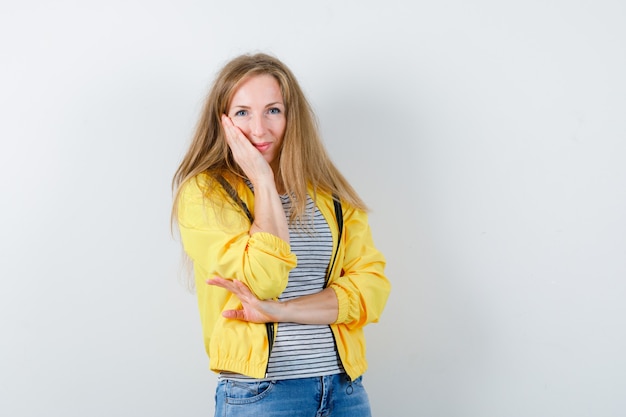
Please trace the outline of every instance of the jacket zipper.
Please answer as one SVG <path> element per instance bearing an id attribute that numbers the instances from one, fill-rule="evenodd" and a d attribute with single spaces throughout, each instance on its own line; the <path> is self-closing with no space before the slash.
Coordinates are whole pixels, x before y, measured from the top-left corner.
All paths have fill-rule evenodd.
<path id="1" fill-rule="evenodd" d="M 334 268 L 340 245 L 343 232 L 343 216 L 341 203 L 339 197 L 333 195 L 334 210 L 335 212 L 338 229 L 338 235 L 337 244 L 323 288 L 327 288 L 329 282 Z M 269 362 L 274 343 L 275 331 L 275 325 L 278 323 L 266 323 L 266 331 L 268 339 L 268 361 L 266 367 L 265 376 L 267 379 L 269 367 Z M 335 345 L 336 345 L 335 335 L 331 328 L 331 332 Z M 350 388 L 352 382 L 350 376 L 346 374 L 350 383 Z"/>
<path id="2" fill-rule="evenodd" d="M 338 234 L 337 245 L 333 257 L 332 261 L 330 265 L 324 288 L 327 287 L 334 269 L 336 259 L 338 254 L 342 236 L 343 232 L 343 216 L 341 204 L 339 197 L 333 194 L 333 199 L 335 215 L 338 228 Z"/>
<path id="3" fill-rule="evenodd" d="M 269 363 L 273 347 L 275 334 L 275 323 L 266 323 L 266 330 L 268 341 L 268 359 L 266 367 L 265 375 L 266 379 L 268 377 Z"/>
<path id="4" fill-rule="evenodd" d="M 333 200 L 336 218 L 338 229 L 338 237 L 336 249 L 333 258 L 332 262 L 329 269 L 324 288 L 328 288 L 327 287 L 333 272 L 335 265 L 336 258 L 338 254 L 342 236 L 343 230 L 343 216 L 341 204 L 339 198 L 333 194 Z M 329 326 L 331 329 L 331 333 L 335 347 L 337 346 L 335 334 L 330 325 Z M 346 372 L 346 376 L 348 380 L 350 389 L 352 389 L 352 380 L 350 376 Z M 337 352 L 343 367 L 343 361 L 338 351 Z"/>

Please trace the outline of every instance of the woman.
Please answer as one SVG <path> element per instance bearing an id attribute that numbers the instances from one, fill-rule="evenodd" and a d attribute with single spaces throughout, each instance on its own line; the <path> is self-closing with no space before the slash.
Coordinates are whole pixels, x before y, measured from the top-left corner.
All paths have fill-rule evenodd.
<path id="1" fill-rule="evenodd" d="M 379 320 L 391 287 L 384 273 L 385 260 L 373 244 L 364 203 L 331 162 L 318 135 L 313 113 L 291 71 L 276 58 L 263 54 L 239 56 L 228 63 L 218 75 L 207 99 L 192 143 L 174 177 L 173 186 L 176 191 L 172 216 L 178 223 L 184 248 L 193 263 L 203 333 L 211 369 L 219 373 L 215 416 L 370 416 L 369 402 L 360 378 L 367 368 L 363 326 Z"/>

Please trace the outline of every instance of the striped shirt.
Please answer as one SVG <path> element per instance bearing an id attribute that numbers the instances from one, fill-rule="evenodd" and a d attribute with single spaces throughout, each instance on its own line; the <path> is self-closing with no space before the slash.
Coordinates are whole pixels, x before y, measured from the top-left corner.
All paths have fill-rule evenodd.
<path id="1" fill-rule="evenodd" d="M 329 325 L 308 325 L 293 323 L 279 323 L 267 370 L 267 379 L 278 380 L 321 376 L 342 373 L 343 368 L 337 353 L 332 332 Z M 297 256 L 297 266 L 290 272 L 287 286 L 283 293 L 279 296 L 279 300 L 284 301 L 320 292 L 324 287 L 327 271 L 333 251 L 332 235 L 328 224 L 311 198 L 307 196 L 306 213 L 313 216 L 311 224 L 304 222 L 305 230 L 295 225 L 289 225 L 291 251 Z M 252 378 L 227 372 L 221 372 L 220 378 L 248 380 Z M 280 196 L 286 216 L 289 217 L 291 209 L 288 196 Z"/>

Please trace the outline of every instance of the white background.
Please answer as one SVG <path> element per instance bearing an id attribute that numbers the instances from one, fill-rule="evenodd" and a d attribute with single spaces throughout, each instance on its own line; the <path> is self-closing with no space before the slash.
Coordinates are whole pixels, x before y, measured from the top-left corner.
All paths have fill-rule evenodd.
<path id="1" fill-rule="evenodd" d="M 215 377 L 207 368 L 195 299 L 181 283 L 180 246 L 169 232 L 170 181 L 190 138 L 204 97 L 216 71 L 226 60 L 250 50 L 276 54 L 294 70 L 317 112 L 326 143 L 334 159 L 372 208 L 371 221 L 377 244 L 386 255 L 393 291 L 381 323 L 367 328 L 370 368 L 365 377 L 375 416 L 486 417 L 620 416 L 626 408 L 626 4 L 622 0 L 432 1 L 235 1 L 2 1 L 0 9 L 0 165 L 2 229 L 0 233 L 0 416 L 212 416 Z"/>

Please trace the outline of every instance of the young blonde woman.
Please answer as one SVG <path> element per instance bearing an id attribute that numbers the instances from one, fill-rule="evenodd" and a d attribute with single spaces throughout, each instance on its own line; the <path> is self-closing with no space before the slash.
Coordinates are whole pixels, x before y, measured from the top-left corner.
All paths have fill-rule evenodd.
<path id="1" fill-rule="evenodd" d="M 279 59 L 263 54 L 239 56 L 226 64 L 218 74 L 206 102 L 192 142 L 172 181 L 175 192 L 173 219 L 177 221 L 185 251 L 192 261 L 204 338 L 211 369 L 219 373 L 215 409 L 215 416 L 371 416 L 369 401 L 361 380 L 367 367 L 363 326 L 379 320 L 391 287 L 384 273 L 385 259 L 374 246 L 366 214 L 366 206 L 330 160 L 320 140 L 311 109 L 291 71 Z"/>

